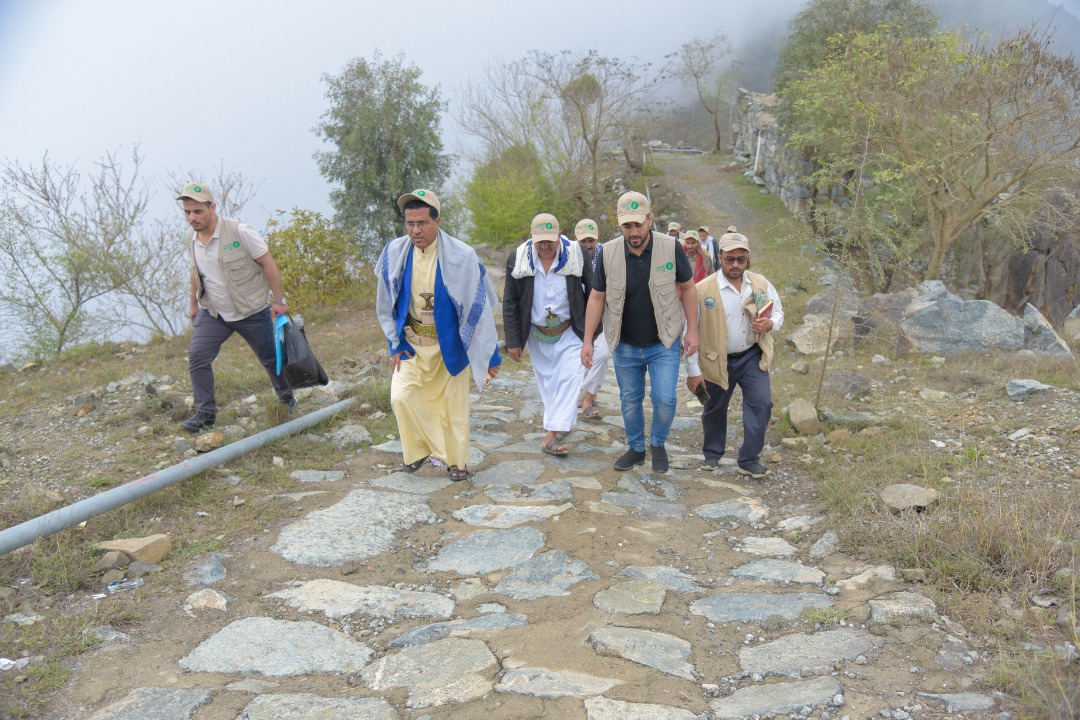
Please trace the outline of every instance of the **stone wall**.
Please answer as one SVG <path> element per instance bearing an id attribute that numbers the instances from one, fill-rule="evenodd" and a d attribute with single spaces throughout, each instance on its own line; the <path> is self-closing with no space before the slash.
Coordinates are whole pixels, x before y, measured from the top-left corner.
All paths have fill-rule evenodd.
<path id="1" fill-rule="evenodd" d="M 1032 304 L 1057 328 L 1061 328 L 1067 315 L 1080 304 L 1080 233 L 1038 231 L 1027 250 L 1016 250 L 1009 240 L 994 233 L 992 229 L 982 229 L 957 245 L 945 269 L 945 281 L 948 287 L 967 299 L 982 298 L 992 300 L 1013 314 L 1022 315 L 1026 304 Z M 732 125 L 733 153 L 744 166 L 745 176 L 782 200 L 789 211 L 806 219 L 811 206 L 811 190 L 806 180 L 816 169 L 812 161 L 787 146 L 780 134 L 774 113 L 775 96 L 740 89 Z M 1061 199 L 1062 206 L 1076 207 L 1076 197 Z"/>

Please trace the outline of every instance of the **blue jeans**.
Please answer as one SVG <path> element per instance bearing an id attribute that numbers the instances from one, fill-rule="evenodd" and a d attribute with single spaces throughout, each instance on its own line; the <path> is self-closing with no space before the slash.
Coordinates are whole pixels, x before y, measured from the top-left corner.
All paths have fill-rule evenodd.
<path id="1" fill-rule="evenodd" d="M 681 346 L 677 339 L 668 349 L 661 342 L 641 348 L 621 341 L 611 354 L 620 391 L 621 410 L 628 442 L 631 449 L 642 453 L 645 449 L 645 437 L 643 403 L 645 388 L 645 376 L 648 371 L 651 388 L 650 397 L 653 407 L 650 437 L 650 444 L 655 447 L 664 447 L 676 412 L 677 400 L 676 394 L 680 367 Z"/>

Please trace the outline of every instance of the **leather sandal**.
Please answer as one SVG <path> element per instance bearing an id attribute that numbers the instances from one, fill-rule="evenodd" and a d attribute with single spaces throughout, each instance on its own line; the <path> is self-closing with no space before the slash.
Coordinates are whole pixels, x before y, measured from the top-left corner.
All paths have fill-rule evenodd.
<path id="1" fill-rule="evenodd" d="M 400 469 L 402 472 L 413 473 L 419 470 L 423 465 L 423 463 L 431 456 L 427 456 L 411 463 L 403 463 Z"/>
<path id="2" fill-rule="evenodd" d="M 455 466 L 450 466 L 448 470 L 451 481 L 462 481 L 468 479 L 470 472 L 465 468 L 458 468 Z"/>

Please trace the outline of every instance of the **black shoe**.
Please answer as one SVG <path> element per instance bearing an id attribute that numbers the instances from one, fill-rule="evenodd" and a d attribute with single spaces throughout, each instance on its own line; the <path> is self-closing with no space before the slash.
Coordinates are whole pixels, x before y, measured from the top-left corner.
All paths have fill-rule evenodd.
<path id="1" fill-rule="evenodd" d="M 667 473 L 669 466 L 668 455 L 664 446 L 651 446 L 652 460 L 652 468 L 654 473 Z"/>
<path id="2" fill-rule="evenodd" d="M 614 467 L 616 470 L 623 471 L 631 469 L 634 465 L 643 465 L 646 456 L 644 451 L 636 451 L 631 448 L 625 453 L 615 462 Z"/>
<path id="3" fill-rule="evenodd" d="M 701 463 L 701 467 L 707 469 L 714 469 L 718 467 L 720 463 L 720 457 L 708 457 Z"/>
<path id="4" fill-rule="evenodd" d="M 216 420 L 216 416 L 198 410 L 194 416 L 189 419 L 182 422 L 180 427 L 189 432 L 198 433 L 214 425 Z"/>
<path id="5" fill-rule="evenodd" d="M 298 400 L 293 394 L 280 398 L 281 404 L 285 406 L 288 410 L 289 415 L 293 415 L 298 405 Z"/>
<path id="6" fill-rule="evenodd" d="M 771 471 L 768 469 L 759 462 L 754 462 L 744 466 L 738 466 L 738 474 L 749 476 L 756 479 L 765 478 Z"/>

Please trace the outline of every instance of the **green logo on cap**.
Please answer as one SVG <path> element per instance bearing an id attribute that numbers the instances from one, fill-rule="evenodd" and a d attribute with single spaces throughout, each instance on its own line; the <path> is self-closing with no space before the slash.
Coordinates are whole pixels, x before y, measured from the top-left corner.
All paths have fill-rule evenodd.
<path id="1" fill-rule="evenodd" d="M 198 185 L 194 185 L 193 187 L 192 185 L 192 191 L 198 193 L 202 192 L 202 188 Z"/>
<path id="2" fill-rule="evenodd" d="M 553 227 L 552 223 L 549 222 L 545 224 L 545 228 L 551 230 Z"/>
<path id="3" fill-rule="evenodd" d="M 632 209 L 638 209 L 639 204 L 636 200 L 630 203 L 631 210 Z"/>
<path id="4" fill-rule="evenodd" d="M 240 246 L 240 242 L 238 241 L 234 241 L 232 245 L 235 248 L 239 248 Z"/>
<path id="5" fill-rule="evenodd" d="M 422 197 L 426 194 L 424 190 L 418 190 L 416 193 L 416 195 Z"/>

